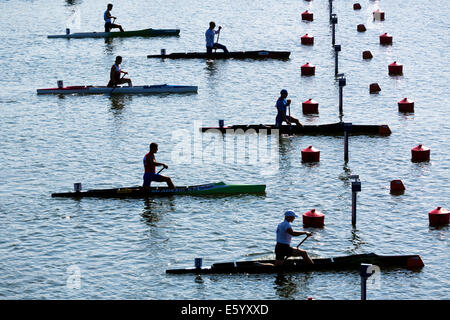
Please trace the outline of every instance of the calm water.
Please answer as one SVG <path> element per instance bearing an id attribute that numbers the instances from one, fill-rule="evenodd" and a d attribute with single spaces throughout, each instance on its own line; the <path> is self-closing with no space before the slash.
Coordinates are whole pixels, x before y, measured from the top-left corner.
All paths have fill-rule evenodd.
<path id="1" fill-rule="evenodd" d="M 320 124 L 338 122 L 338 87 L 334 77 L 334 55 L 331 43 L 328 1 L 175 1 L 130 1 L 117 3 L 113 11 L 125 29 L 158 28 L 181 28 L 180 38 L 85 39 L 81 40 L 47 39 L 46 34 L 62 34 L 75 11 L 72 31 L 102 31 L 105 1 L 0 1 L 0 18 L 4 23 L 0 32 L 0 57 L 3 62 L 0 102 L 0 179 L 0 298 L 7 299 L 301 299 L 311 296 L 317 299 L 359 299 L 359 272 L 270 275 L 211 276 L 167 276 L 165 269 L 191 266 L 195 257 L 203 257 L 205 263 L 273 257 L 275 229 L 285 209 L 292 208 L 300 213 L 316 208 L 326 214 L 326 226 L 301 246 L 317 257 L 373 252 L 381 254 L 420 254 L 426 265 L 419 273 L 406 270 L 381 271 L 381 286 L 369 290 L 368 299 L 450 299 L 448 228 L 429 228 L 427 213 L 438 206 L 450 209 L 449 172 L 450 128 L 448 79 L 450 11 L 447 0 L 429 2 L 411 1 L 361 1 L 362 11 L 353 11 L 351 1 L 334 1 L 337 18 L 337 44 L 341 44 L 340 70 L 348 80 L 344 92 L 344 121 L 362 124 L 388 124 L 393 132 L 389 137 L 350 137 L 350 163 L 343 163 L 343 137 L 282 137 L 278 143 L 279 169 L 258 164 L 225 162 L 207 154 L 176 156 L 182 139 L 203 138 L 203 148 L 210 151 L 222 144 L 220 136 L 198 134 L 193 121 L 202 121 L 204 125 L 216 125 L 219 118 L 230 124 L 274 122 L 274 104 L 281 88 L 287 89 L 293 102 L 291 111 L 304 123 Z M 84 189 L 136 185 L 141 184 L 142 158 L 152 140 L 161 145 L 157 159 L 170 165 L 166 172 L 179 185 L 218 181 L 267 184 L 267 195 L 207 198 L 179 197 L 149 200 L 51 199 L 51 192 L 70 190 L 74 182 L 82 182 Z M 105 96 L 37 96 L 35 89 L 56 86 L 56 80 L 63 79 L 66 85 L 106 84 L 110 67 L 116 55 L 124 56 L 123 70 L 128 70 L 135 84 L 180 84 L 200 86 L 198 94 L 188 95 L 111 97 Z M 289 61 L 218 61 L 210 65 L 201 60 L 162 61 L 145 57 L 164 48 L 169 52 L 204 51 L 204 33 L 211 19 L 224 27 L 219 39 L 231 50 L 287 50 L 293 52 Z M 351 228 L 350 174 L 360 174 L 363 190 L 358 196 L 358 227 Z M 301 164 L 299 151 L 311 144 L 321 150 L 321 162 L 314 166 Z M 410 162 L 410 149 L 420 143 L 431 148 L 431 162 L 422 164 Z M 319 116 L 302 116 L 300 103 L 309 98 L 319 101 Z M 396 102 L 405 97 L 415 100 L 415 114 L 398 114 Z M 388 188 L 391 179 L 402 179 L 407 189 L 403 196 L 390 196 Z M 396 60 L 404 65 L 404 76 L 389 78 L 386 66 Z M 308 61 L 316 65 L 316 77 L 300 77 L 300 66 Z M 385 31 L 394 36 L 394 46 L 380 47 L 377 37 Z M 301 46 L 299 37 L 307 32 L 315 36 L 314 47 Z M 387 13 L 385 22 L 373 22 L 371 14 L 378 6 Z M 81 273 L 81 288 L 67 286 L 75 269 Z M 300 13 L 307 9 L 314 12 L 314 23 L 301 22 Z M 368 85 L 377 81 L 383 90 L 377 95 L 368 95 Z M 363 50 L 371 50 L 375 58 L 368 62 L 360 59 Z M 367 33 L 355 32 L 358 23 L 366 23 Z M 300 218 L 294 224 L 296 229 L 302 230 Z"/>

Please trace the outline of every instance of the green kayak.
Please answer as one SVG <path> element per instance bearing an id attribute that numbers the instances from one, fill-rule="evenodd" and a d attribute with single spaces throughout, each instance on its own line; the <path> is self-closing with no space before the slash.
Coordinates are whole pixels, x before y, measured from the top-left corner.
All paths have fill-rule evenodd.
<path id="1" fill-rule="evenodd" d="M 187 195 L 200 196 L 207 195 L 219 195 L 242 194 L 260 194 L 265 193 L 266 185 L 250 185 L 228 184 L 220 182 L 201 185 L 187 186 L 179 186 L 174 189 L 171 189 L 167 187 L 150 187 L 148 190 L 141 187 L 131 187 L 108 189 L 97 189 L 84 191 L 60 193 L 53 193 L 51 197 L 71 197 L 76 198 L 89 197 L 112 198 L 142 198 L 156 196 Z"/>

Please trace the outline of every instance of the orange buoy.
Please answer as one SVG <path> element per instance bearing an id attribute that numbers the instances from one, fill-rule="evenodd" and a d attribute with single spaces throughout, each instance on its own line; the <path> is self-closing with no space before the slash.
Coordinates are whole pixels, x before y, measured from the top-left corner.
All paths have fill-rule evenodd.
<path id="1" fill-rule="evenodd" d="M 306 11 L 301 14 L 302 20 L 309 21 L 313 21 L 313 13 L 308 11 L 307 9 Z"/>
<path id="2" fill-rule="evenodd" d="M 362 55 L 363 59 L 372 59 L 373 57 L 372 53 L 370 52 L 372 51 L 363 51 Z"/>
<path id="3" fill-rule="evenodd" d="M 354 3 L 353 5 L 353 9 L 356 10 L 360 10 L 361 9 L 361 5 L 358 3 Z"/>
<path id="4" fill-rule="evenodd" d="M 305 35 L 301 37 L 301 44 L 306 45 L 313 45 L 314 43 L 314 37 L 309 35 L 310 34 L 305 34 Z"/>
<path id="5" fill-rule="evenodd" d="M 303 226 L 306 227 L 310 227 L 321 228 L 324 226 L 324 222 L 325 216 L 324 214 L 314 209 L 302 214 L 303 220 Z"/>
<path id="6" fill-rule="evenodd" d="M 378 9 L 377 10 L 373 12 L 373 18 L 374 20 L 383 21 L 385 20 L 385 13 L 382 11 Z"/>
<path id="7" fill-rule="evenodd" d="M 392 133 L 389 126 L 387 125 L 380 125 L 379 127 L 378 134 L 384 136 L 390 135 Z"/>
<path id="8" fill-rule="evenodd" d="M 392 41 L 393 39 L 392 35 L 388 34 L 389 33 L 384 33 L 379 36 L 380 44 L 383 45 L 392 45 Z"/>
<path id="9" fill-rule="evenodd" d="M 373 83 L 369 85 L 369 90 L 371 94 L 376 93 L 377 93 L 382 90 L 381 89 L 379 85 L 377 84 L 379 83 Z"/>
<path id="10" fill-rule="evenodd" d="M 311 146 L 309 146 L 301 151 L 302 162 L 319 162 L 320 160 L 320 150 L 317 149 Z"/>
<path id="11" fill-rule="evenodd" d="M 319 112 L 318 109 L 319 105 L 317 101 L 313 100 L 310 98 L 302 103 L 302 109 L 304 114 L 318 113 Z"/>
<path id="12" fill-rule="evenodd" d="M 304 76 L 311 76 L 315 74 L 315 66 L 307 62 L 307 63 L 301 66 L 301 75 Z"/>
<path id="13" fill-rule="evenodd" d="M 410 113 L 414 112 L 414 101 L 410 100 L 409 100 L 406 98 L 405 98 L 398 102 L 398 111 L 401 112 L 410 112 Z"/>
<path id="14" fill-rule="evenodd" d="M 400 180 L 392 180 L 390 183 L 390 193 L 393 194 L 403 194 L 405 190 L 405 187 L 402 181 Z"/>
<path id="15" fill-rule="evenodd" d="M 398 63 L 395 60 L 394 62 L 388 65 L 388 69 L 389 75 L 402 75 L 403 73 L 403 65 Z"/>
<path id="16" fill-rule="evenodd" d="M 424 147 L 423 148 L 422 144 L 419 144 L 419 145 L 411 149 L 412 158 L 410 159 L 414 162 L 420 162 L 429 161 L 430 159 L 430 148 Z"/>
<path id="17" fill-rule="evenodd" d="M 364 24 L 360 24 L 358 25 L 357 26 L 357 31 L 360 32 L 365 32 L 366 30 L 366 26 L 365 28 Z"/>
<path id="18" fill-rule="evenodd" d="M 430 226 L 437 226 L 448 225 L 449 223 L 450 215 L 450 211 L 447 210 L 441 207 L 437 207 L 437 208 L 429 212 L 429 222 Z"/>

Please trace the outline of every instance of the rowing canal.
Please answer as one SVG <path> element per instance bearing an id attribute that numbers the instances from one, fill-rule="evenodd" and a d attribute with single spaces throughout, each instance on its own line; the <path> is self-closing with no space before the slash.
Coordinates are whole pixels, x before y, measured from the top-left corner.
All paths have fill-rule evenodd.
<path id="1" fill-rule="evenodd" d="M 203 257 L 203 265 L 226 261 L 272 258 L 277 224 L 282 221 L 284 209 L 292 208 L 300 214 L 314 208 L 326 214 L 324 229 L 313 230 L 314 236 L 301 245 L 313 255 L 325 257 L 374 252 L 380 254 L 420 254 L 426 265 L 420 272 L 397 269 L 381 272 L 379 285 L 369 289 L 368 299 L 450 299 L 449 266 L 449 227 L 430 228 L 427 213 L 438 206 L 450 209 L 449 114 L 449 8 L 447 0 L 429 1 L 360 1 L 363 10 L 354 12 L 351 1 L 333 1 L 337 16 L 336 43 L 342 45 L 338 71 L 344 73 L 348 83 L 344 89 L 344 121 L 359 124 L 388 124 L 393 132 L 389 137 L 369 136 L 350 137 L 350 162 L 343 163 L 343 137 L 323 136 L 282 137 L 275 142 L 277 161 L 269 163 L 252 162 L 248 153 L 255 148 L 255 137 L 228 150 L 236 159 L 217 156 L 217 151 L 235 140 L 197 132 L 193 122 L 216 126 L 219 118 L 227 124 L 274 123 L 275 102 L 281 89 L 286 88 L 292 101 L 291 112 L 305 124 L 338 123 L 338 85 L 334 77 L 334 51 L 331 44 L 328 1 L 174 1 L 119 1 L 112 11 L 126 30 L 148 28 L 181 28 L 180 37 L 161 38 L 93 39 L 46 39 L 48 34 L 63 34 L 68 23 L 74 31 L 102 31 L 105 1 L 1 1 L 0 16 L 4 23 L 0 32 L 2 70 L 0 104 L 0 236 L 0 297 L 4 299 L 226 299 L 359 299 L 359 271 L 273 275 L 166 276 L 166 268 L 191 267 L 196 257 Z M 220 181 L 247 184 L 267 184 L 266 196 L 245 195 L 224 197 L 172 197 L 147 200 L 52 199 L 50 193 L 72 190 L 74 182 L 82 182 L 84 189 L 140 185 L 142 176 L 142 159 L 151 140 L 160 144 L 157 159 L 170 165 L 164 173 L 171 176 L 178 186 Z M 128 71 L 135 85 L 168 83 L 199 86 L 198 94 L 146 96 L 36 96 L 36 88 L 56 87 L 56 80 L 64 80 L 65 85 L 105 85 L 116 54 L 124 57 L 122 68 Z M 164 61 L 145 58 L 165 48 L 167 52 L 204 51 L 204 33 L 211 19 L 223 27 L 219 40 L 231 50 L 291 50 L 289 61 L 219 61 L 209 64 L 202 60 Z M 358 195 L 358 220 L 355 229 L 351 224 L 351 183 L 349 175 L 360 175 L 363 190 Z M 412 163 L 410 150 L 420 143 L 432 149 L 430 163 Z M 314 165 L 301 164 L 300 151 L 310 145 L 321 150 L 321 162 Z M 301 102 L 311 98 L 319 102 L 319 115 L 306 117 L 301 111 Z M 400 114 L 396 103 L 405 97 L 415 101 L 415 114 Z M 407 188 L 404 196 L 389 195 L 389 181 L 400 178 Z M 386 66 L 396 60 L 404 65 L 403 76 L 389 77 Z M 317 67 L 315 77 L 300 77 L 300 66 L 309 61 Z M 386 31 L 394 36 L 393 46 L 379 46 L 378 36 Z M 315 35 L 315 46 L 301 46 L 299 37 L 306 33 Z M 372 12 L 379 7 L 386 13 L 386 21 L 372 21 Z M 314 22 L 301 22 L 300 13 L 308 9 L 314 13 Z M 383 91 L 370 96 L 368 86 L 377 81 Z M 363 50 L 371 50 L 375 58 L 366 62 L 360 57 Z M 200 148 L 190 148 L 181 141 L 200 143 Z M 358 34 L 356 26 L 363 22 L 368 30 Z M 294 222 L 294 229 L 302 230 L 301 217 Z"/>

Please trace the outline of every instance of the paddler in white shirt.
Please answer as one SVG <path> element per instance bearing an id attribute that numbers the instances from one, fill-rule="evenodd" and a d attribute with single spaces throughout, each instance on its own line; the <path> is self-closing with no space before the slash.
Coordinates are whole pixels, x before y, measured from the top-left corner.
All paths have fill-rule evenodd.
<path id="1" fill-rule="evenodd" d="M 276 256 L 275 265 L 283 265 L 286 259 L 291 256 L 301 256 L 306 263 L 310 264 L 314 264 L 313 260 L 309 257 L 308 253 L 304 250 L 296 248 L 290 246 L 292 237 L 303 235 L 311 236 L 312 234 L 310 232 L 296 231 L 293 230 L 291 224 L 297 216 L 294 211 L 290 210 L 285 212 L 285 217 L 284 221 L 279 224 L 276 231 L 276 242 L 275 252 Z"/>
<path id="2" fill-rule="evenodd" d="M 113 4 L 109 4 L 107 5 L 107 9 L 104 13 L 104 19 L 105 23 L 104 28 L 105 26 L 105 32 L 111 32 L 109 31 L 113 28 L 117 28 L 120 29 L 121 32 L 125 32 L 124 31 L 121 25 L 115 24 L 112 21 L 112 19 L 117 19 L 117 17 L 111 15 L 111 11 L 113 7 Z"/>
<path id="3" fill-rule="evenodd" d="M 205 33 L 206 45 L 207 53 L 208 55 L 212 54 L 212 50 L 215 49 L 220 49 L 224 51 L 224 53 L 228 53 L 227 47 L 217 42 L 215 42 L 215 35 L 220 33 L 220 31 L 222 27 L 220 25 L 217 32 L 215 29 L 216 25 L 215 22 L 211 21 L 208 28 Z"/>
<path id="4" fill-rule="evenodd" d="M 108 84 L 107 87 L 114 87 L 120 84 L 127 83 L 129 87 L 132 87 L 132 83 L 131 79 L 127 78 L 121 78 L 121 74 L 125 75 L 129 73 L 121 70 L 120 65 L 122 62 L 122 58 L 121 56 L 117 56 L 115 60 L 115 64 L 111 66 L 110 75 L 110 79 Z"/>

